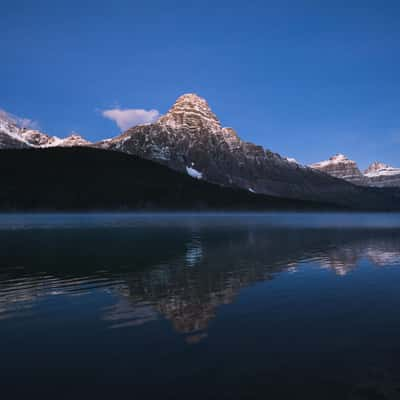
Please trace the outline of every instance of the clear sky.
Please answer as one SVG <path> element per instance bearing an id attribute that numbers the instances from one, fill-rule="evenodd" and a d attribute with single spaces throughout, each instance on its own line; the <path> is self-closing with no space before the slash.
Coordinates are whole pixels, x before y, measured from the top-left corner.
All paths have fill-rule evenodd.
<path id="1" fill-rule="evenodd" d="M 400 167 L 400 2 L 396 0 L 333 0 L 251 0 L 245 1 L 101 0 L 2 0 L 0 19 L 0 108 L 19 116 L 37 121 L 41 129 L 52 135 L 65 136 L 73 129 L 92 141 L 118 134 L 120 130 L 114 122 L 101 114 L 106 109 L 146 109 L 165 113 L 180 94 L 194 92 L 206 98 L 224 126 L 233 126 L 241 137 L 306 163 L 318 161 L 338 152 L 342 152 L 359 162 L 362 167 L 377 159 Z"/>

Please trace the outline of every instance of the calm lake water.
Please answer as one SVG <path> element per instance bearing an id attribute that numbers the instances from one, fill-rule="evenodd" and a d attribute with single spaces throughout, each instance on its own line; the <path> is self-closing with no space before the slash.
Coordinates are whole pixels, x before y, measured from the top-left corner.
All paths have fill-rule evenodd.
<path id="1" fill-rule="evenodd" d="M 2 397 L 6 399 L 24 398 L 85 399 L 109 398 L 212 399 L 400 399 L 400 214 L 286 214 L 168 215 L 96 214 L 86 215 L 0 215 L 0 377 Z"/>

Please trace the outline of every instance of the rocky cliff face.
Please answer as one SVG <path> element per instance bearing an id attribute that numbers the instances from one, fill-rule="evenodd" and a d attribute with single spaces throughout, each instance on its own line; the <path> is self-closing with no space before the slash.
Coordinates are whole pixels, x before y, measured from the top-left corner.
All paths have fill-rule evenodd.
<path id="1" fill-rule="evenodd" d="M 29 145 L 35 147 L 39 147 L 46 146 L 51 142 L 53 138 L 50 136 L 37 130 L 33 130 L 22 128 L 21 128 L 19 132 L 19 136 Z"/>
<path id="2" fill-rule="evenodd" d="M 340 178 L 355 184 L 360 185 L 367 185 L 367 180 L 364 175 L 360 171 L 355 161 L 348 159 L 345 155 L 341 154 L 337 154 L 328 160 L 317 163 L 310 165 L 311 168 L 321 171 L 335 177 Z"/>
<path id="3" fill-rule="evenodd" d="M 244 142 L 232 128 L 223 128 L 205 100 L 192 93 L 180 97 L 169 111 L 154 124 L 132 127 L 119 136 L 96 144 L 97 147 L 124 152 L 155 161 L 184 173 L 194 172 L 197 177 L 217 184 L 243 188 L 252 192 L 308 200 L 340 202 L 347 205 L 354 205 L 359 203 L 360 188 L 311 168 L 305 167 L 252 143 Z"/>
<path id="4" fill-rule="evenodd" d="M 400 187 L 400 168 L 396 168 L 383 163 L 377 162 L 373 162 L 364 173 L 365 176 L 368 180 L 370 186 L 381 187 Z"/>
<path id="5" fill-rule="evenodd" d="M 400 168 L 396 168 L 382 163 L 376 162 L 370 165 L 368 169 L 363 172 L 361 172 L 356 163 L 340 153 L 332 157 L 328 160 L 310 165 L 310 167 L 335 177 L 343 179 L 357 185 L 375 187 L 400 187 Z"/>

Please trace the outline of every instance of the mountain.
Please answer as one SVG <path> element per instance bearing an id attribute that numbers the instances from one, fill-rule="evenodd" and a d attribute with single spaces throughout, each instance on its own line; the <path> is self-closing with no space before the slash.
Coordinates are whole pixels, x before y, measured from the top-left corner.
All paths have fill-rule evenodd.
<path id="1" fill-rule="evenodd" d="M 90 146 L 92 143 L 87 140 L 80 135 L 76 133 L 73 132 L 68 136 L 64 138 L 52 137 L 49 141 L 44 147 L 64 147 L 85 146 Z"/>
<path id="2" fill-rule="evenodd" d="M 36 148 L 62 146 L 60 147 L 83 146 L 89 146 L 91 143 L 78 134 L 74 133 L 65 138 L 61 138 L 54 136 L 50 136 L 40 131 L 26 128 L 26 127 L 19 126 L 18 122 L 4 112 L 0 112 L 0 149 L 25 148 L 33 147 Z"/>
<path id="3" fill-rule="evenodd" d="M 0 114 L 0 149 L 9 148 L 25 148 L 29 147 L 29 143 L 26 142 L 24 138 L 20 136 L 21 129 L 15 124 L 10 120 L 6 118 L 3 114 Z"/>
<path id="4" fill-rule="evenodd" d="M 371 186 L 382 187 L 400 187 L 400 168 L 396 168 L 383 163 L 377 162 L 373 162 L 364 173 L 370 183 Z"/>
<path id="5" fill-rule="evenodd" d="M 311 168 L 328 174 L 335 177 L 340 178 L 357 185 L 376 187 L 400 187 L 400 168 L 396 168 L 379 162 L 375 162 L 370 165 L 367 170 L 361 172 L 357 164 L 342 154 L 337 154 L 328 160 L 309 165 Z"/>
<path id="6" fill-rule="evenodd" d="M 39 131 L 22 129 L 19 134 L 27 143 L 33 147 L 57 147 L 55 146 L 64 147 L 83 146 L 87 146 L 91 145 L 91 143 L 78 134 L 73 132 L 68 136 L 64 138 L 60 138 L 56 136 L 49 136 Z"/>
<path id="7" fill-rule="evenodd" d="M 333 156 L 328 160 L 320 162 L 310 165 L 311 168 L 321 171 L 337 178 L 340 178 L 355 184 L 360 185 L 367 185 L 367 180 L 358 167 L 355 161 L 348 159 L 344 154 L 338 154 Z"/>
<path id="8" fill-rule="evenodd" d="M 363 190 L 359 187 L 311 168 L 300 165 L 292 159 L 283 158 L 278 154 L 251 143 L 243 141 L 233 129 L 222 127 L 220 122 L 205 100 L 194 94 L 187 94 L 180 97 L 168 112 L 155 123 L 133 127 L 117 137 L 97 143 L 95 147 L 123 152 L 158 162 L 173 169 L 219 185 L 244 189 L 256 193 L 260 193 L 280 197 L 334 203 L 349 207 L 385 208 L 387 204 L 380 192 Z"/>
<path id="9" fill-rule="evenodd" d="M 369 172 L 375 176 L 363 175 L 354 162 L 339 154 L 327 161 L 307 167 L 290 158 L 285 158 L 276 153 L 255 144 L 243 141 L 233 129 L 222 125 L 205 100 L 194 94 L 187 94 L 178 98 L 172 108 L 155 123 L 133 127 L 116 137 L 93 144 L 74 133 L 66 138 L 51 137 L 42 132 L 21 126 L 6 113 L 0 113 L 0 149 L 12 148 L 16 149 L 61 147 L 92 147 L 125 153 L 156 162 L 201 181 L 217 184 L 221 186 L 245 190 L 254 194 L 262 194 L 278 198 L 308 201 L 316 203 L 330 204 L 353 209 L 376 209 L 383 210 L 396 208 L 400 203 L 399 190 L 391 190 L 369 189 L 362 186 L 397 186 L 398 176 L 394 173 L 395 169 L 385 166 Z"/>
<path id="10" fill-rule="evenodd" d="M 0 178 L 1 182 L 0 211 L 22 211 L 97 210 L 270 210 L 306 210 L 339 209 L 335 205 L 318 203 L 253 194 L 246 190 L 226 188 L 178 172 L 154 162 L 118 152 L 108 151 L 87 147 L 56 147 L 40 149 L 12 149 L 0 151 Z"/>

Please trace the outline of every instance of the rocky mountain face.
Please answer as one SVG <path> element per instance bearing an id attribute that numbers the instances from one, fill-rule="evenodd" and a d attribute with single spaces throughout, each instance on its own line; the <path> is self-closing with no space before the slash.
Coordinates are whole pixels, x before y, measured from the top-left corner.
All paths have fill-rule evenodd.
<path id="1" fill-rule="evenodd" d="M 367 180 L 358 167 L 355 161 L 348 159 L 345 155 L 341 154 L 337 154 L 328 160 L 317 163 L 310 165 L 311 168 L 321 171 L 337 178 L 340 178 L 355 184 L 360 185 L 367 185 Z"/>
<path id="2" fill-rule="evenodd" d="M 20 135 L 21 128 L 20 128 L 10 120 L 6 118 L 0 113 L 0 149 L 7 148 L 26 148 L 30 146 Z"/>
<path id="3" fill-rule="evenodd" d="M 378 193 L 369 192 L 364 196 L 361 188 L 311 168 L 302 166 L 293 160 L 289 160 L 260 146 L 242 140 L 232 128 L 224 128 L 205 100 L 193 94 L 187 94 L 180 97 L 169 111 L 156 122 L 152 124 L 133 127 L 117 137 L 97 143 L 96 147 L 124 152 L 155 161 L 192 176 L 225 186 L 238 187 L 253 192 L 291 198 L 338 203 L 350 206 L 358 206 L 363 195 L 363 202 L 375 207 L 381 200 Z"/>
<path id="4" fill-rule="evenodd" d="M 52 137 L 51 138 L 45 147 L 63 147 L 84 146 L 89 146 L 93 143 L 85 139 L 80 135 L 76 133 L 71 133 L 70 135 L 64 138 Z"/>
<path id="5" fill-rule="evenodd" d="M 17 122 L 3 112 L 0 115 L 0 149 L 27 148 L 33 147 L 33 148 L 56 147 L 89 146 L 91 143 L 76 133 L 73 133 L 69 136 L 65 138 L 59 138 L 55 136 L 50 136 L 37 130 L 34 130 L 19 126 Z"/>
<path id="6" fill-rule="evenodd" d="M 400 168 L 393 167 L 383 163 L 377 162 L 373 162 L 364 172 L 364 174 L 367 178 L 369 182 L 370 186 L 381 187 L 400 187 Z"/>
<path id="7" fill-rule="evenodd" d="M 340 153 L 332 157 L 328 160 L 310 165 L 311 168 L 345 180 L 358 185 L 374 187 L 400 187 L 400 168 L 396 168 L 379 162 L 375 162 L 368 167 L 364 172 L 361 172 L 356 163 Z"/>
<path id="8" fill-rule="evenodd" d="M 37 147 L 46 146 L 52 141 L 52 137 L 48 135 L 37 130 L 33 130 L 22 128 L 21 128 L 19 132 L 19 135 L 28 145 Z"/>

